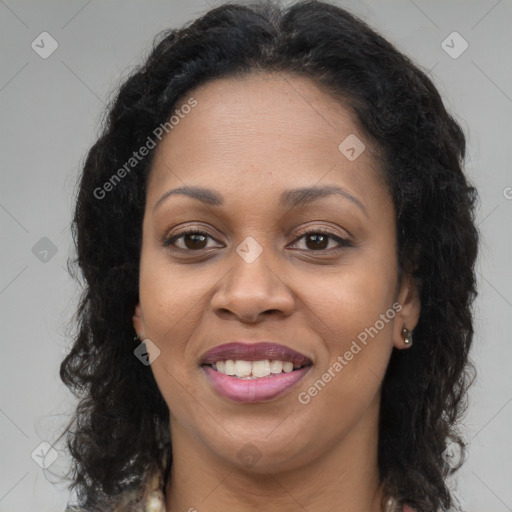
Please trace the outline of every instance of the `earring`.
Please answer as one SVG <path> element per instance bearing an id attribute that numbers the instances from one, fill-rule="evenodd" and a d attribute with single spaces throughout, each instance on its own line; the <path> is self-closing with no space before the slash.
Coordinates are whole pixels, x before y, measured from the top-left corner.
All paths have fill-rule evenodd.
<path id="1" fill-rule="evenodd" d="M 413 331 L 406 328 L 403 328 L 402 331 L 402 336 L 404 339 L 404 344 L 408 347 L 412 346 L 412 343 Z"/>
<path id="2" fill-rule="evenodd" d="M 139 336 L 137 332 L 133 338 L 134 342 L 139 342 L 141 341 Z"/>

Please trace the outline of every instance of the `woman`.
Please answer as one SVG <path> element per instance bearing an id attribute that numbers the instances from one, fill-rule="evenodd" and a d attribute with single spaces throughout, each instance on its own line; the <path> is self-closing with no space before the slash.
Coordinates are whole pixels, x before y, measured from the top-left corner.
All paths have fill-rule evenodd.
<path id="1" fill-rule="evenodd" d="M 475 191 L 462 172 L 466 141 L 429 78 L 408 59 L 356 17 L 333 5 L 309 1 L 288 6 L 224 4 L 181 29 L 165 32 L 143 66 L 123 83 L 109 113 L 103 133 L 89 152 L 81 177 L 74 221 L 77 261 L 86 282 L 78 313 L 79 332 L 61 367 L 61 380 L 82 398 L 66 432 L 74 462 L 72 482 L 83 510 L 191 511 L 321 511 L 360 512 L 448 510 L 456 505 L 445 480 L 458 467 L 465 448 L 456 428 L 472 376 L 468 357 L 473 335 L 471 305 L 476 295 L 474 269 L 478 237 L 474 222 Z"/>

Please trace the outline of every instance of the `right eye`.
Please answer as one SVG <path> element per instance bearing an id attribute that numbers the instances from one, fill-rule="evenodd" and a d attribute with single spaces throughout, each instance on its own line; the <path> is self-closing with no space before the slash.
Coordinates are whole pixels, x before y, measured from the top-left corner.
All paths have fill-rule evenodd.
<path id="1" fill-rule="evenodd" d="M 196 228 L 187 228 L 178 233 L 164 239 L 162 244 L 165 248 L 171 246 L 180 250 L 187 251 L 193 251 L 195 252 L 206 249 L 210 247 L 204 245 L 208 238 L 215 240 L 212 236 L 205 232 L 200 231 Z M 181 242 L 181 246 L 176 244 L 177 240 Z"/>

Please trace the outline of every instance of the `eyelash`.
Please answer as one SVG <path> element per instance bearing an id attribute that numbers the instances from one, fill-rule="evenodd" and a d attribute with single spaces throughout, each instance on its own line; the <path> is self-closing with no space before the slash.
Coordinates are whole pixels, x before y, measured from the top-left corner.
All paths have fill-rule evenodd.
<path id="1" fill-rule="evenodd" d="M 323 249 L 319 250 L 301 249 L 308 252 L 323 253 L 335 253 L 340 251 L 347 247 L 352 247 L 352 244 L 346 239 L 320 228 L 304 230 L 298 232 L 294 242 L 295 243 L 308 235 L 324 235 L 339 243 L 339 247 L 332 249 Z M 215 240 L 214 238 L 206 232 L 198 230 L 198 228 L 190 227 L 191 228 L 186 228 L 170 237 L 164 236 L 161 242 L 164 247 L 171 247 L 175 241 L 189 234 L 205 235 L 205 236 Z M 205 248 L 196 250 L 177 248 L 175 246 L 175 249 L 188 252 L 194 252 L 198 253 L 207 249 Z"/>

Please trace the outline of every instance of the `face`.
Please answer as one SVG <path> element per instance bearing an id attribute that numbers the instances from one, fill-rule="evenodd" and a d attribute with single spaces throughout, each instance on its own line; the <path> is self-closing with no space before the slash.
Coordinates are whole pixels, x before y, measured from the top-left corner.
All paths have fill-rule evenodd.
<path id="1" fill-rule="evenodd" d="M 258 459 L 253 471 L 293 469 L 321 457 L 347 442 L 355 432 L 376 432 L 380 388 L 393 346 L 404 349 L 401 328 L 415 328 L 420 308 L 410 279 L 398 283 L 395 216 L 391 196 L 384 183 L 369 142 L 357 127 L 350 111 L 307 79 L 283 75 L 252 74 L 244 79 L 218 79 L 198 88 L 176 106 L 177 110 L 192 97 L 196 101 L 158 146 L 147 189 L 140 268 L 140 300 L 133 318 L 135 331 L 161 351 L 150 366 L 170 411 L 173 444 L 182 439 L 201 447 L 207 456 L 242 467 L 246 453 Z M 261 353 L 250 355 L 242 349 L 263 341 L 283 346 L 306 357 L 304 368 L 269 375 L 258 380 L 224 376 L 217 366 L 203 366 L 204 355 L 215 347 L 239 340 L 244 345 L 239 352 L 218 351 L 213 360 L 292 360 L 293 356 L 267 345 Z M 171 191 L 183 187 L 209 189 L 199 197 Z M 267 363 L 257 363 L 259 371 L 267 371 Z M 234 363 L 239 372 L 246 363 Z"/>

